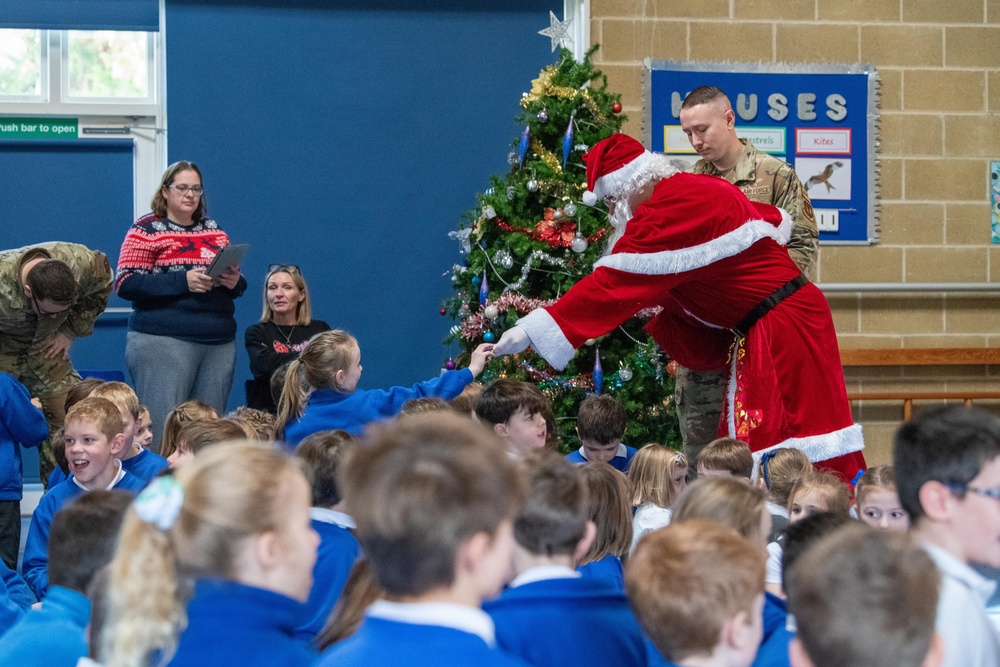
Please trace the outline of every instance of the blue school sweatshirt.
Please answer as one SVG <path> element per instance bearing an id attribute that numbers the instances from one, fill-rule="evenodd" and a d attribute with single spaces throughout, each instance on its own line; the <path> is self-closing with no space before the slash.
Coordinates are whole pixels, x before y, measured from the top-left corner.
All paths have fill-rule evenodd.
<path id="1" fill-rule="evenodd" d="M 304 604 L 279 593 L 222 579 L 201 579 L 195 582 L 194 594 L 187 608 L 188 626 L 180 636 L 177 650 L 169 665 L 173 667 L 203 667 L 207 665 L 237 665 L 241 667 L 282 667 L 309 666 L 317 656 L 307 642 L 294 637 L 294 630 L 305 612 Z"/>
<path id="2" fill-rule="evenodd" d="M 503 649 L 534 665 L 576 667 L 583 665 L 607 665 L 642 667 L 648 662 L 644 635 L 629 605 L 627 597 L 609 581 L 603 579 L 561 578 L 536 581 L 509 588 L 497 599 L 484 604 L 483 608 L 494 620 L 497 643 Z"/>
<path id="3" fill-rule="evenodd" d="M 306 620 L 296 628 L 296 636 L 310 643 L 324 626 L 332 610 L 339 599 L 351 570 L 361 553 L 361 547 L 351 530 L 353 523 L 347 515 L 317 508 L 312 508 L 312 527 L 320 536 L 316 562 L 313 569 L 313 584 L 307 603 Z"/>
<path id="4" fill-rule="evenodd" d="M 388 390 L 357 390 L 349 395 L 329 389 L 318 389 L 309 395 L 303 416 L 286 424 L 283 441 L 292 448 L 308 435 L 325 430 L 342 429 L 359 436 L 369 423 L 397 415 L 405 402 L 412 399 L 426 397 L 438 397 L 449 401 L 459 395 L 474 379 L 471 371 L 466 368 L 442 373 L 439 377 L 407 387 L 394 387 Z"/>
<path id="5" fill-rule="evenodd" d="M 59 586 L 53 586 L 40 607 L 30 610 L 18 624 L 0 638 L 0 664 L 22 667 L 76 667 L 79 658 L 87 656 L 88 648 L 85 630 L 90 619 L 91 603 L 87 597 L 76 591 Z"/>
<path id="6" fill-rule="evenodd" d="M 583 565 L 576 567 L 577 571 L 585 578 L 591 578 L 602 579 L 608 581 L 620 592 L 624 594 L 625 590 L 623 565 L 618 557 L 612 555 L 608 555 L 599 560 Z"/>
<path id="7" fill-rule="evenodd" d="M 788 646 L 794 635 L 786 629 L 787 623 L 787 605 L 785 601 L 769 592 L 765 592 L 765 601 L 763 611 L 763 632 L 761 644 L 755 659 L 751 667 L 790 667 L 790 662 L 788 651 Z"/>
<path id="8" fill-rule="evenodd" d="M 33 514 L 26 540 L 22 565 L 22 572 L 25 580 L 40 601 L 44 598 L 48 585 L 47 562 L 47 547 L 53 516 L 70 500 L 86 492 L 75 480 L 72 473 L 68 479 L 49 489 L 41 499 Z M 138 494 L 145 486 L 144 482 L 127 471 L 124 475 L 112 488 Z"/>
<path id="9" fill-rule="evenodd" d="M 0 373 L 0 501 L 21 500 L 23 483 L 20 445 L 27 447 L 36 447 L 48 437 L 48 425 L 41 410 L 31 404 L 29 391 L 12 376 L 6 373 Z"/>
<path id="10" fill-rule="evenodd" d="M 143 481 L 144 485 L 149 483 L 160 471 L 169 467 L 169 464 L 165 458 L 147 449 L 143 448 L 140 453 L 126 460 L 122 460 L 123 467 L 130 473 Z"/>
<path id="11" fill-rule="evenodd" d="M 354 635 L 334 645 L 324 652 L 315 667 L 456 667 L 460 666 L 479 667 L 526 667 L 526 663 L 488 643 L 479 635 L 452 627 L 420 623 L 411 623 L 368 615 Z M 473 614 L 479 610 L 469 610 Z"/>
<path id="12" fill-rule="evenodd" d="M 627 472 L 632 459 L 638 450 L 620 443 L 618 451 L 615 456 L 608 463 L 616 469 L 622 472 Z M 569 454 L 564 457 L 570 462 L 576 464 L 584 463 L 588 462 L 583 453 L 583 447 Z"/>

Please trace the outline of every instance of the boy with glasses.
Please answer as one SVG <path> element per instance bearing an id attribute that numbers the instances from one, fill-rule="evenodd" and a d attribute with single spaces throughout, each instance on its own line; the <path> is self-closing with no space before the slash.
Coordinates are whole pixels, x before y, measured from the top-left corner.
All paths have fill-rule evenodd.
<path id="1" fill-rule="evenodd" d="M 975 572 L 969 565 L 974 562 L 1000 568 L 1000 419 L 984 411 L 957 406 L 949 406 L 925 412 L 901 427 L 895 437 L 893 453 L 897 487 L 902 505 L 910 515 L 913 534 L 933 559 L 941 575 L 941 588 L 935 627 L 945 640 L 945 667 L 994 667 L 1000 664 L 1000 640 L 985 611 L 985 603 L 996 585 Z"/>

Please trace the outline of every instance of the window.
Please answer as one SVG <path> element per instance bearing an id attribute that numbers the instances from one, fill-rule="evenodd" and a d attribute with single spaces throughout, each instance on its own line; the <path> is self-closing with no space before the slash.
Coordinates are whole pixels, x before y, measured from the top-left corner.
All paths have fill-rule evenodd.
<path id="1" fill-rule="evenodd" d="M 151 82 L 154 74 L 150 33 L 113 31 L 67 31 L 64 50 L 63 81 L 65 97 L 76 100 L 96 99 L 145 100 L 153 101 Z"/>
<path id="2" fill-rule="evenodd" d="M 42 65 L 46 55 L 41 30 L 21 29 L 8 29 L 0 31 L 0 95 L 0 99 L 35 100 L 42 101 L 44 98 L 46 69 Z"/>

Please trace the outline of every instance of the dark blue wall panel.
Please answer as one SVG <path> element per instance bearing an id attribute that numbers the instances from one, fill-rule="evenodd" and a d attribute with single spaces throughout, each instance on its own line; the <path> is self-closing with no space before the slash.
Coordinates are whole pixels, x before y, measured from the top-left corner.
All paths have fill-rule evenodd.
<path id="1" fill-rule="evenodd" d="M 554 61 L 548 39 L 535 34 L 547 24 L 551 2 L 482 3 L 424 2 L 417 10 L 397 2 L 375 3 L 373 10 L 335 2 L 243 3 L 167 1 L 169 160 L 194 160 L 203 170 L 210 212 L 235 241 L 252 244 L 243 268 L 252 286 L 238 304 L 239 335 L 260 317 L 260 288 L 268 263 L 298 263 L 310 284 L 316 317 L 355 333 L 361 343 L 365 368 L 362 386 L 378 387 L 415 382 L 436 375 L 449 351 L 440 344 L 451 323 L 438 315 L 439 301 L 450 293 L 449 268 L 459 259 L 457 244 L 446 237 L 464 211 L 474 204 L 474 193 L 488 187 L 488 175 L 507 170 L 508 142 L 520 133 L 514 122 L 520 96 L 543 66 Z M 238 403 L 249 369 L 242 348 L 231 403 Z"/>

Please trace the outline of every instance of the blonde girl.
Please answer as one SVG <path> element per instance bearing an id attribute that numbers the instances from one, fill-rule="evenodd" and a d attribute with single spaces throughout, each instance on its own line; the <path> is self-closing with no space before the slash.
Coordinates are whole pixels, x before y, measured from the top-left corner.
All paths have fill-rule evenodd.
<path id="1" fill-rule="evenodd" d="M 164 422 L 161 443 L 160 455 L 168 459 L 177 448 L 177 437 L 182 427 L 187 423 L 201 420 L 218 419 L 218 414 L 214 408 L 198 400 L 190 400 L 179 405 L 171 410 Z"/>
<path id="2" fill-rule="evenodd" d="M 596 525 L 596 536 L 590 550 L 579 560 L 577 569 L 583 577 L 602 578 L 608 580 L 624 594 L 624 573 L 623 562 L 627 557 L 632 540 L 631 499 L 632 495 L 631 486 L 626 475 L 603 462 L 591 462 L 580 465 L 580 473 L 587 491 L 589 518 Z"/>
<path id="3" fill-rule="evenodd" d="M 679 457 L 684 458 L 678 452 L 655 443 L 649 443 L 641 448 L 633 457 L 627 474 L 632 487 L 632 504 L 636 509 L 632 520 L 633 532 L 630 554 L 643 535 L 670 524 L 673 503 L 676 499 L 675 488 L 675 470 Z M 683 469 L 686 475 L 686 461 Z"/>
<path id="4" fill-rule="evenodd" d="M 901 504 L 896 487 L 892 465 L 887 464 L 868 469 L 856 484 L 855 490 L 856 508 L 859 519 L 869 525 L 880 529 L 906 531 L 909 526 L 909 515 Z"/>
<path id="5" fill-rule="evenodd" d="M 208 448 L 175 475 L 156 478 L 139 496 L 125 518 L 111 570 L 107 615 L 100 640 L 106 667 L 133 667 L 169 663 L 174 667 L 215 664 L 255 664 L 308 665 L 314 656 L 309 646 L 292 635 L 309 593 L 318 539 L 309 522 L 310 489 L 302 471 L 288 455 L 259 444 L 244 442 L 221 448 Z"/>
<path id="6" fill-rule="evenodd" d="M 450 400 L 458 396 L 483 369 L 493 355 L 491 343 L 480 345 L 472 354 L 468 368 L 443 372 L 439 377 L 408 387 L 394 387 L 387 390 L 359 390 L 357 386 L 362 372 L 361 353 L 357 340 L 342 329 L 320 333 L 312 338 L 296 360 L 289 365 L 278 409 L 278 425 L 286 443 L 293 447 L 306 436 L 320 431 L 342 429 L 354 435 L 360 435 L 367 424 L 396 415 L 408 400 L 430 396 Z"/>

